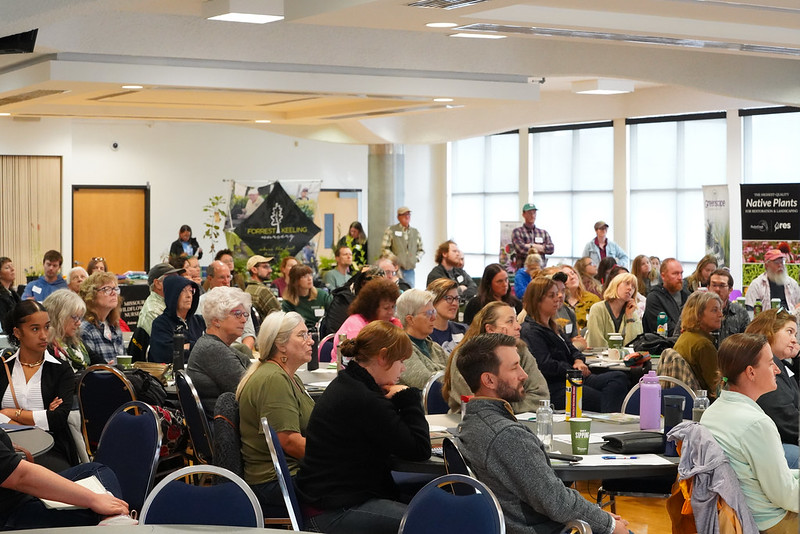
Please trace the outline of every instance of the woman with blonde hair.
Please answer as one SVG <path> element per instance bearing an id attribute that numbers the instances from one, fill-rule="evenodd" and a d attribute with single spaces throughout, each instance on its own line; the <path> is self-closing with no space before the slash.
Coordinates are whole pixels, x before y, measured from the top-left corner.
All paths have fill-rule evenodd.
<path id="1" fill-rule="evenodd" d="M 449 355 L 464 336 L 467 329 L 467 325 L 457 322 L 459 307 L 458 282 L 448 278 L 439 278 L 428 284 L 427 291 L 434 295 L 433 304 L 436 313 L 433 330 L 430 337 L 433 341 L 441 346 L 445 353 Z"/>
<path id="2" fill-rule="evenodd" d="M 719 386 L 719 381 L 717 357 L 717 350 L 711 333 L 720 329 L 723 315 L 721 299 L 714 292 L 694 292 L 687 300 L 681 313 L 681 333 L 673 347 L 689 364 L 703 389 L 707 390 L 709 398 L 716 399 Z"/>
<path id="3" fill-rule="evenodd" d="M 81 321 L 86 311 L 86 305 L 79 295 L 70 290 L 61 289 L 51 293 L 43 302 L 44 307 L 48 310 L 51 326 L 48 336 L 49 346 L 51 353 L 67 361 L 74 371 L 82 371 L 92 364 L 105 362 L 101 360 L 92 361 L 88 350 L 80 337 L 80 331 Z"/>
<path id="4" fill-rule="evenodd" d="M 293 311 L 300 314 L 309 328 L 315 327 L 316 323 L 322 319 L 332 299 L 331 295 L 326 291 L 318 291 L 314 284 L 312 270 L 306 265 L 294 265 L 289 273 L 289 282 L 283 295 L 282 311 L 287 312 Z"/>
<path id="5" fill-rule="evenodd" d="M 115 363 L 117 356 L 125 353 L 120 326 L 120 316 L 121 302 L 119 297 L 120 291 L 117 282 L 117 278 L 114 273 L 98 271 L 94 273 L 81 285 L 80 294 L 86 305 L 86 313 L 81 324 L 81 339 L 87 348 L 91 361 L 102 361 L 106 363 Z"/>
<path id="6" fill-rule="evenodd" d="M 596 303 L 591 308 L 588 320 L 587 343 L 592 347 L 601 347 L 608 346 L 607 334 L 614 332 L 623 335 L 623 344 L 627 345 L 643 332 L 643 327 L 636 303 L 636 293 L 637 279 L 633 274 L 624 272 L 612 278 L 604 294 L 604 300 Z"/>
<path id="7" fill-rule="evenodd" d="M 587 318 L 591 307 L 600 300 L 598 296 L 586 289 L 576 269 L 569 265 L 563 264 L 559 266 L 561 272 L 567 275 L 567 280 L 565 284 L 565 304 L 574 311 L 578 328 L 583 330 L 587 325 Z"/>
<path id="8" fill-rule="evenodd" d="M 422 407 L 421 393 L 418 389 L 397 384 L 405 362 L 411 355 L 411 341 L 404 331 L 385 321 L 373 321 L 363 328 L 355 339 L 348 339 L 339 346 L 340 353 L 351 360 L 350 364 L 333 380 L 319 400 L 308 423 L 305 456 L 297 481 L 297 489 L 304 506 L 303 511 L 309 530 L 330 533 L 368 532 L 372 534 L 396 534 L 407 507 L 400 500 L 399 491 L 393 480 L 390 467 L 393 458 L 417 461 L 428 460 L 431 452 L 429 428 Z"/>
<path id="9" fill-rule="evenodd" d="M 517 348 L 520 358 L 520 365 L 528 376 L 524 384 L 525 397 L 521 400 L 510 404 L 515 413 L 534 411 L 538 408 L 540 400 L 550 399 L 547 383 L 539 368 L 535 358 L 531 354 L 525 342 L 520 339 L 520 326 L 516 319 L 516 313 L 514 308 L 503 302 L 493 302 L 486 305 L 476 316 L 459 345 L 480 334 L 487 333 L 499 333 L 508 335 L 517 339 Z M 452 413 L 457 413 L 461 410 L 461 396 L 471 396 L 472 392 L 457 367 L 458 347 L 449 355 L 443 383 L 442 394 L 450 407 Z"/>
<path id="10" fill-rule="evenodd" d="M 590 257 L 584 257 L 577 260 L 574 266 L 576 271 L 579 275 L 582 282 L 586 290 L 600 298 L 602 297 L 602 287 L 600 283 L 597 279 L 598 270 L 597 266 Z"/>
<path id="11" fill-rule="evenodd" d="M 718 261 L 716 256 L 712 254 L 708 254 L 701 259 L 697 265 L 693 273 L 684 280 L 684 288 L 688 289 L 690 292 L 694 292 L 701 287 L 708 288 L 711 273 L 718 268 Z"/>
<path id="12" fill-rule="evenodd" d="M 266 516 L 281 517 L 286 513 L 282 495 L 261 424 L 261 418 L 266 417 L 270 425 L 276 432 L 280 443 L 285 453 L 290 473 L 295 476 L 306 451 L 306 431 L 314 403 L 296 372 L 300 366 L 310 361 L 313 342 L 302 317 L 294 312 L 273 312 L 265 318 L 261 325 L 258 338 L 260 356 L 243 377 L 236 390 L 236 397 L 239 403 L 241 441 L 244 464 L 244 478 L 257 495 Z"/>

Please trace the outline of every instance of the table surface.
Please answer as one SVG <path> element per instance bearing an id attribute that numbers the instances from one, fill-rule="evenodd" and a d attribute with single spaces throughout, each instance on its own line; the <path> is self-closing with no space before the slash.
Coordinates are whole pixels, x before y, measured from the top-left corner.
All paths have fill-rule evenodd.
<path id="1" fill-rule="evenodd" d="M 665 457 L 672 462 L 668 465 L 616 465 L 611 467 L 599 466 L 582 466 L 578 463 L 574 464 L 552 465 L 556 475 L 565 482 L 584 480 L 631 478 L 654 476 L 676 476 L 679 457 Z M 610 423 L 593 420 L 591 430 L 592 434 L 598 434 L 639 431 L 638 423 L 626 424 L 620 424 Z M 445 415 L 431 415 L 425 416 L 430 425 L 442 426 L 452 430 L 460 424 L 461 417 L 458 413 Z M 442 459 L 437 457 L 433 457 L 427 462 L 417 462 L 420 471 L 435 474 L 444 474 L 444 463 Z M 572 454 L 570 444 L 557 441 L 553 441 L 554 452 Z M 569 422 L 554 423 L 554 434 L 569 434 Z M 589 454 L 613 454 L 600 449 L 601 444 L 590 444 Z M 535 422 L 521 421 L 535 431 Z M 402 467 L 412 467 L 414 463 L 402 462 Z"/>
<path id="2" fill-rule="evenodd" d="M 22 447 L 29 451 L 34 457 L 38 456 L 50 450 L 54 444 L 54 440 L 52 436 L 44 430 L 37 428 L 8 432 L 9 437 L 14 444 Z"/>

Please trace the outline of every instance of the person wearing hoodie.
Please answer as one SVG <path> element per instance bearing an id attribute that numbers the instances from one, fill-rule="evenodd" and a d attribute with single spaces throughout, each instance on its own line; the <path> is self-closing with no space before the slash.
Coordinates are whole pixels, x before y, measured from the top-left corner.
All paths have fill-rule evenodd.
<path id="1" fill-rule="evenodd" d="M 216 287 L 204 294 L 202 314 L 206 325 L 206 330 L 193 346 L 187 367 L 187 374 L 192 381 L 207 415 L 213 417 L 214 409 L 218 396 L 225 392 L 235 392 L 239 383 L 250 364 L 250 358 L 242 352 L 231 347 L 232 343 L 241 336 L 250 314 L 251 304 L 251 295 L 234 287 Z"/>
<path id="2" fill-rule="evenodd" d="M 181 276 L 171 276 L 164 279 L 163 285 L 164 289 L 164 300 L 166 306 L 164 312 L 153 321 L 148 359 L 152 362 L 165 363 L 172 363 L 173 351 L 173 335 L 180 333 L 187 335 L 188 331 L 188 324 L 197 309 L 199 300 L 199 287 L 195 282 Z"/>

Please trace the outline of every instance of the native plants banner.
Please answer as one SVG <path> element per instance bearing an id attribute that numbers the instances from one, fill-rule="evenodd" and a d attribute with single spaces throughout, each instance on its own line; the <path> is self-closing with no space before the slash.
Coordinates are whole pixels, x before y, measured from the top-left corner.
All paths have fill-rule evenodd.
<path id="1" fill-rule="evenodd" d="M 748 285 L 757 276 L 764 271 L 763 264 L 764 255 L 768 250 L 777 248 L 786 254 L 787 273 L 796 280 L 800 269 L 800 184 L 794 183 L 788 184 L 741 184 L 743 272 L 743 285 Z"/>

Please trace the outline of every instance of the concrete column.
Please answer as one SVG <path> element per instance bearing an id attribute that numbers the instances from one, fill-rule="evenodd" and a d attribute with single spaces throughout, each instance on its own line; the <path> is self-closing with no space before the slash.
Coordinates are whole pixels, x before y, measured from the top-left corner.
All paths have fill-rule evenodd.
<path id="1" fill-rule="evenodd" d="M 743 181 L 744 170 L 743 165 L 743 120 L 735 109 L 726 111 L 727 151 L 726 170 L 729 200 L 729 209 L 730 263 L 729 267 L 734 279 L 736 288 L 742 288 L 742 242 L 740 185 Z"/>
<path id="2" fill-rule="evenodd" d="M 529 150 L 529 137 L 528 128 L 519 128 L 519 168 L 518 183 L 519 187 L 518 208 L 516 218 L 511 217 L 511 220 L 521 219 L 521 209 L 524 204 L 530 201 L 531 197 L 531 192 L 529 189 L 529 169 L 530 165 Z"/>
<path id="3" fill-rule="evenodd" d="M 372 264 L 380 256 L 382 235 L 387 226 L 396 223 L 396 209 L 405 202 L 404 183 L 404 145 L 383 144 L 385 145 L 370 145 L 368 156 L 368 221 L 369 255 L 368 259 Z"/>
<path id="4" fill-rule="evenodd" d="M 629 201 L 630 197 L 629 154 L 628 130 L 624 119 L 613 119 L 613 149 L 614 153 L 613 170 L 613 202 L 614 212 L 612 224 L 614 229 L 614 241 L 630 254 L 631 263 L 634 257 L 630 248 L 629 230 L 630 226 L 630 216 Z"/>

